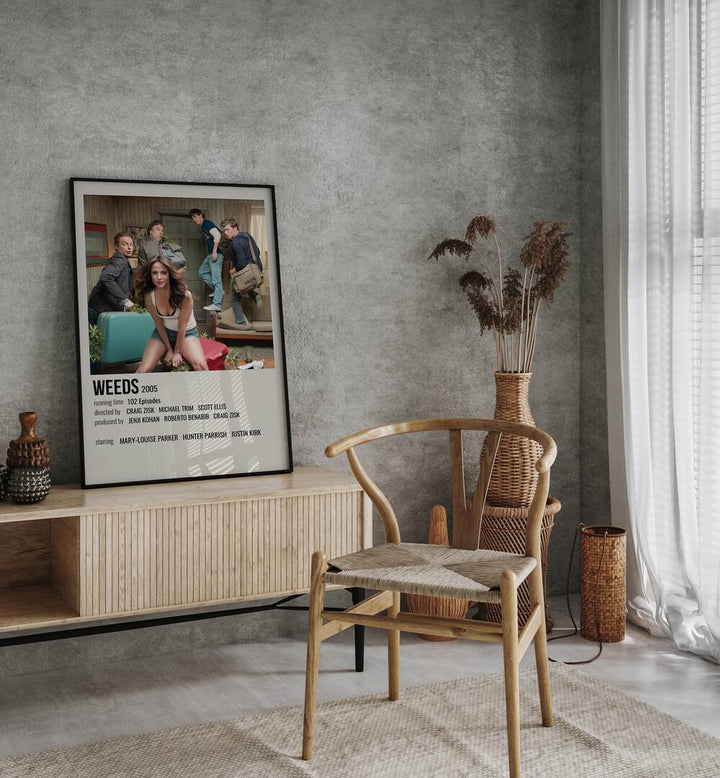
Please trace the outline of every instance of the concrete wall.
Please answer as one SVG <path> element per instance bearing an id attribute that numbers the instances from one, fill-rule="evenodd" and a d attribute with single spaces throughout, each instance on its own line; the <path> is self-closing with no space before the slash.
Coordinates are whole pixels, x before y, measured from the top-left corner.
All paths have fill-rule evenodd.
<path id="1" fill-rule="evenodd" d="M 600 13 L 595 4 L 589 4 L 583 19 L 586 50 L 597 54 L 584 58 L 582 67 L 581 138 L 582 181 L 581 186 L 581 222 L 582 226 L 580 276 L 581 317 L 580 321 L 581 359 L 580 392 L 580 452 L 581 520 L 586 524 L 610 524 L 610 505 L 608 463 L 607 417 L 603 295 L 602 204 L 600 124 L 600 58 L 598 54 L 600 45 Z"/>
<path id="2" fill-rule="evenodd" d="M 568 549 L 581 504 L 582 429 L 589 430 L 595 449 L 602 448 L 603 424 L 581 426 L 580 399 L 603 402 L 598 345 L 601 309 L 597 158 L 599 80 L 589 61 L 598 56 L 590 5 L 572 0 L 481 1 L 475 0 L 218 0 L 209 4 L 192 0 L 10 0 L 3 4 L 0 97 L 4 108 L 0 192 L 4 218 L 1 350 L 5 368 L 0 379 L 0 435 L 15 438 L 18 411 L 33 408 L 40 416 L 38 431 L 52 443 L 52 474 L 59 483 L 79 480 L 69 176 L 275 184 L 286 333 L 291 420 L 296 465 L 322 463 L 324 445 L 344 433 L 382 422 L 429 415 L 493 415 L 495 358 L 492 337 L 483 337 L 456 281 L 463 264 L 456 259 L 427 263 L 428 252 L 443 237 L 461 236 L 471 215 L 487 212 L 496 218 L 507 257 L 514 257 L 534 219 L 562 219 L 572 224 L 574 265 L 550 310 L 543 312 L 530 396 L 536 423 L 556 436 L 561 454 L 554 472 L 552 491 L 564 505 L 554 534 L 550 579 L 553 592 L 563 590 Z M 387 447 L 366 461 L 406 480 L 389 493 L 402 506 L 409 541 L 424 538 L 430 504 L 449 500 L 437 463 L 447 453 L 444 436 L 422 446 Z M 581 311 L 581 294 L 595 300 L 592 322 Z M 590 367 L 582 369 L 585 337 L 595 353 Z M 592 500 L 606 500 L 606 490 L 592 486 Z"/>

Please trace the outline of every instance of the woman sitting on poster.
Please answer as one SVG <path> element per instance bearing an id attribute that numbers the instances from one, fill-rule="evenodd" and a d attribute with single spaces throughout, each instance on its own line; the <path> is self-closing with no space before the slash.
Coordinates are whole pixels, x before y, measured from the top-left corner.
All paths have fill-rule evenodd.
<path id="1" fill-rule="evenodd" d="M 155 328 L 145 348 L 137 373 L 145 373 L 153 371 L 162 357 L 175 368 L 185 360 L 194 371 L 207 371 L 208 367 L 200 341 L 199 333 L 193 311 L 193 297 L 176 268 L 168 258 L 161 256 L 144 266 L 135 279 L 136 296 L 148 310 L 155 323 Z"/>

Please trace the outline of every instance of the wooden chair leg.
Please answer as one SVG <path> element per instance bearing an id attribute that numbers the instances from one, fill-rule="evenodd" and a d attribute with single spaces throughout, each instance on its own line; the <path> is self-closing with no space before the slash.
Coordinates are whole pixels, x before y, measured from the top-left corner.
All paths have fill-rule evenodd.
<path id="1" fill-rule="evenodd" d="M 399 664 L 400 630 L 388 630 L 388 670 L 389 692 L 389 699 L 394 701 L 400 698 L 400 668 Z M 388 609 L 388 616 L 395 617 L 400 613 L 400 593 L 393 591 L 393 603 L 392 607 Z"/>
<path id="2" fill-rule="evenodd" d="M 320 638 L 320 631 L 322 624 L 322 614 L 325 588 L 324 577 L 327 567 L 326 559 L 322 551 L 316 551 L 312 556 L 311 577 L 311 586 L 309 596 L 309 615 L 307 645 L 307 658 L 306 665 L 302 760 L 310 760 L 312 755 L 313 738 L 318 676 L 319 672 Z"/>
<path id="3" fill-rule="evenodd" d="M 547 641 L 545 618 L 540 620 L 540 626 L 533 638 L 538 684 L 543 726 L 549 727 L 553 725 L 553 719 Z M 539 564 L 531 575 L 529 582 L 531 601 L 531 608 L 536 603 L 540 604 L 544 614 L 544 596 L 541 570 Z"/>
<path id="4" fill-rule="evenodd" d="M 511 570 L 504 570 L 501 575 L 500 585 L 501 593 L 504 670 L 509 771 L 510 778 L 520 778 L 520 764 L 519 667 L 518 635 L 517 590 L 516 576 Z"/>

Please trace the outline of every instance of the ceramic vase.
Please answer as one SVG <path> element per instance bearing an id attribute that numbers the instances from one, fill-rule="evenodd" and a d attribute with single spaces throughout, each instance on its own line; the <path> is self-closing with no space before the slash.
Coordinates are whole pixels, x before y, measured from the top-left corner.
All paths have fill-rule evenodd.
<path id="1" fill-rule="evenodd" d="M 10 499 L 17 503 L 33 503 L 38 502 L 46 498 L 51 488 L 50 472 L 45 467 L 18 467 L 11 469 L 8 480 L 8 491 Z"/>
<path id="2" fill-rule="evenodd" d="M 8 486 L 9 468 L 5 465 L 0 465 L 0 500 L 4 500 L 8 498 Z"/>
<path id="3" fill-rule="evenodd" d="M 49 470 L 50 461 L 48 444 L 34 432 L 37 419 L 37 414 L 33 412 L 24 412 L 19 414 L 21 429 L 21 435 L 15 440 L 10 442 L 7 454 L 7 465 L 11 470 L 17 468 L 42 468 Z"/>

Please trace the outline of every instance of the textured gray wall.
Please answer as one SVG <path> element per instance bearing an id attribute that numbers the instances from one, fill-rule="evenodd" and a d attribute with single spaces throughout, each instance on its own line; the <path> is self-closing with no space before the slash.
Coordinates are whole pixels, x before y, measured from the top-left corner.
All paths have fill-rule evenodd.
<path id="1" fill-rule="evenodd" d="M 579 252 L 588 250 L 584 218 L 596 242 L 598 180 L 583 188 L 584 164 L 595 170 L 594 151 L 586 160 L 584 135 L 597 142 L 597 119 L 583 107 L 583 89 L 599 94 L 598 75 L 583 64 L 597 51 L 586 4 L 569 0 L 442 0 L 263 0 L 165 0 L 5 0 L 0 11 L 4 42 L 0 55 L 3 145 L 0 180 L 4 217 L 2 308 L 6 316 L 0 339 L 5 368 L 0 379 L 0 435 L 15 437 L 18 411 L 33 408 L 40 414 L 39 432 L 50 441 L 55 481 L 79 480 L 78 413 L 68 181 L 69 176 L 276 184 L 291 418 L 296 465 L 322 463 L 324 445 L 344 433 L 382 422 L 429 415 L 493 414 L 493 338 L 478 335 L 477 324 L 458 287 L 459 259 L 430 263 L 424 259 L 441 238 L 461 235 L 470 216 L 484 211 L 496 217 L 507 256 L 515 256 L 534 219 L 564 219 L 572 225 L 575 264 L 550 311 L 543 312 L 530 399 L 536 422 L 557 437 L 560 453 L 551 488 L 564 505 L 553 539 L 552 590 L 563 589 L 567 551 L 581 503 L 580 465 L 581 336 L 601 338 L 601 327 L 580 317 L 581 277 L 585 293 L 600 301 L 599 243 L 592 249 L 593 270 L 580 272 Z M 449 499 L 436 465 L 447 449 L 445 436 L 423 446 L 386 447 L 367 462 L 407 480 L 389 493 L 403 505 L 410 541 L 424 537 L 430 504 Z M 583 375 L 582 390 L 602 402 L 598 360 Z"/>
<path id="2" fill-rule="evenodd" d="M 601 101 L 600 86 L 600 58 L 597 54 L 584 59 L 582 74 L 583 81 L 581 110 L 582 164 L 581 214 L 582 236 L 580 247 L 580 284 L 581 316 L 580 325 L 581 353 L 580 412 L 581 447 L 580 454 L 581 520 L 586 524 L 611 524 L 608 459 L 606 383 L 603 292 L 602 203 L 600 124 Z M 591 2 L 584 15 L 586 51 L 599 53 L 600 41 L 600 8 Z"/>

